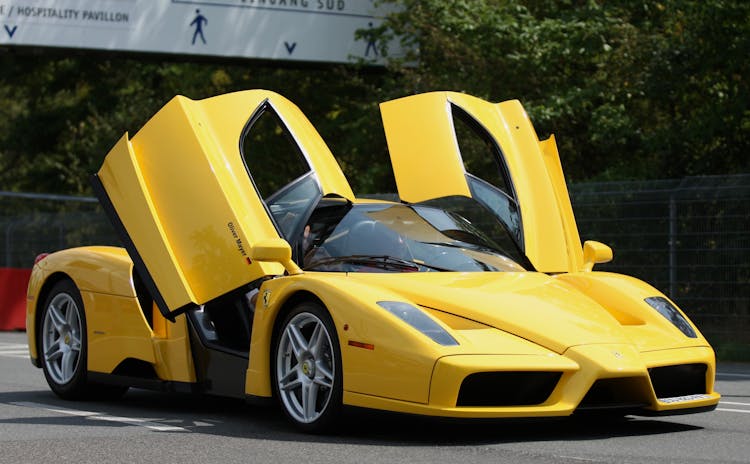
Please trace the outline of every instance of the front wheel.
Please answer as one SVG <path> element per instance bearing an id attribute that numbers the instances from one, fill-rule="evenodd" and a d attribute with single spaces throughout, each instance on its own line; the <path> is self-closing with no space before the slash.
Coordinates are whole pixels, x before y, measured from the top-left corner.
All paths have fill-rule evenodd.
<path id="1" fill-rule="evenodd" d="M 308 301 L 295 307 L 285 318 L 275 339 L 272 371 L 275 391 L 283 410 L 295 425 L 308 432 L 321 432 L 332 426 L 340 413 L 342 398 L 342 378 L 340 352 L 337 334 L 330 316 L 320 305 Z"/>

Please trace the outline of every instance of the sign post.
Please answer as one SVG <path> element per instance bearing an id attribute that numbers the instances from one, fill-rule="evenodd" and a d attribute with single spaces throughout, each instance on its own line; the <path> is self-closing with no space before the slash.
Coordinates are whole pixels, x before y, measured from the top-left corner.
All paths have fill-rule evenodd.
<path id="1" fill-rule="evenodd" d="M 354 38 L 356 31 L 379 25 L 385 12 L 374 8 L 372 0 L 0 0 L 0 46 L 31 46 L 94 49 L 122 51 L 318 62 L 347 63 L 361 59 L 382 65 L 378 44 L 371 40 Z"/>

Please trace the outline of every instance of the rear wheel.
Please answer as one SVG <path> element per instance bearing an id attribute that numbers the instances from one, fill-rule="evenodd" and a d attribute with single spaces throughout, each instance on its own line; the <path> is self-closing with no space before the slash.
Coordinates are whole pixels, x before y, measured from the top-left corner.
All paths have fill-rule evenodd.
<path id="1" fill-rule="evenodd" d="M 329 314 L 318 304 L 306 302 L 295 307 L 285 318 L 275 339 L 273 359 L 273 377 L 275 391 L 283 410 L 295 425 L 308 432 L 320 432 L 332 427 L 340 413 L 342 397 L 342 376 L 339 344 L 335 328 Z"/>
<path id="2" fill-rule="evenodd" d="M 40 343 L 40 356 L 45 377 L 51 389 L 59 396 L 66 399 L 73 399 L 80 398 L 84 393 L 86 382 L 86 323 L 79 291 L 71 281 L 66 280 L 58 282 L 54 285 L 45 301 L 41 322 L 39 335 Z"/>
<path id="3" fill-rule="evenodd" d="M 42 366 L 45 377 L 52 391 L 64 399 L 100 398 L 104 399 L 120 397 L 128 387 L 103 385 L 92 385 L 87 382 L 87 338 L 85 314 L 80 293 L 73 282 L 69 280 L 61 280 L 53 286 L 46 299 L 41 317 L 38 336 Z"/>

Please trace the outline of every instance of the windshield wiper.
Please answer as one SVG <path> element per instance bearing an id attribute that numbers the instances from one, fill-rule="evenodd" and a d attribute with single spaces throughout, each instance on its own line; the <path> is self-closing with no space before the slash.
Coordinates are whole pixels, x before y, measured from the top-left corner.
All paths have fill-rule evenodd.
<path id="1" fill-rule="evenodd" d="M 352 255 L 348 256 L 343 256 L 324 258 L 316 261 L 305 267 L 306 271 L 320 266 L 343 263 L 360 264 L 370 266 L 377 266 L 383 269 L 396 269 L 413 272 L 419 271 L 419 266 L 424 264 L 418 263 L 404 259 L 386 255 Z"/>

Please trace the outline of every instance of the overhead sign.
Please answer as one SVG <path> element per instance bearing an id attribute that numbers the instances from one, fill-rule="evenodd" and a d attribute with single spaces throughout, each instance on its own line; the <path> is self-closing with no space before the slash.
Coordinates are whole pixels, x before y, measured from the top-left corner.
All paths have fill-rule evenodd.
<path id="1" fill-rule="evenodd" d="M 376 63 L 381 63 L 378 44 L 373 40 L 355 38 L 356 31 L 379 26 L 384 12 L 375 8 L 372 0 L 0 0 L 0 46 L 37 46 L 216 56 L 345 63 L 363 59 Z"/>

